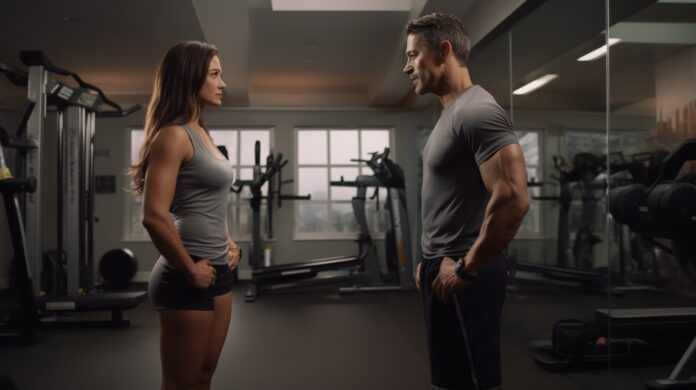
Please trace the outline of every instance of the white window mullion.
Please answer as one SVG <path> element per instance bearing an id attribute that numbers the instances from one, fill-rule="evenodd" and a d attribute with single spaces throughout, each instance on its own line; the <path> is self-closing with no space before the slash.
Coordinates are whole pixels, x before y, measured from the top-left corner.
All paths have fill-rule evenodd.
<path id="1" fill-rule="evenodd" d="M 332 176 L 332 166 L 331 143 L 331 133 L 333 130 L 328 129 L 326 135 L 327 133 L 327 176 L 328 182 L 326 183 L 327 189 L 326 221 L 325 224 L 325 233 L 328 233 L 332 231 L 332 226 L 333 218 L 332 213 L 333 195 L 330 183 Z"/>

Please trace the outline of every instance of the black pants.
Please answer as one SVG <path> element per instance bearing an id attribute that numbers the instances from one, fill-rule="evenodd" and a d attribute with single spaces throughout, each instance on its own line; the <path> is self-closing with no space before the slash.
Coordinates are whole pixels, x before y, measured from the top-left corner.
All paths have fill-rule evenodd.
<path id="1" fill-rule="evenodd" d="M 193 287 L 187 280 L 183 273 L 168 263 L 164 258 L 160 257 L 151 272 L 148 289 L 150 299 L 157 310 L 203 310 L 207 311 L 214 310 L 214 297 L 230 292 L 236 279 L 234 273 L 227 265 L 212 265 L 216 270 L 216 281 L 209 289 L 203 290 Z"/>
<path id="2" fill-rule="evenodd" d="M 420 270 L 420 283 L 429 348 L 432 388 L 449 389 L 473 389 L 478 390 L 498 388 L 501 384 L 500 329 L 500 318 L 506 291 L 508 272 L 505 258 L 501 255 L 495 258 L 480 271 L 478 279 L 456 293 L 454 297 L 445 303 L 439 300 L 433 291 L 432 284 L 439 271 L 442 259 L 424 260 Z M 455 305 L 458 305 L 463 319 L 462 325 Z"/>

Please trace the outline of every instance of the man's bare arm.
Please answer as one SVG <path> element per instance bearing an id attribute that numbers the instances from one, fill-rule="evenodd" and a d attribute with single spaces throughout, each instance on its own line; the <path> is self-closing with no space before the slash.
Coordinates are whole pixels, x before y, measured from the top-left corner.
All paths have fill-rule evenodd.
<path id="1" fill-rule="evenodd" d="M 500 253 L 515 236 L 529 208 L 529 201 L 527 187 L 527 177 L 524 157 L 521 147 L 517 144 L 511 144 L 503 147 L 479 167 L 484 184 L 491 195 L 485 213 L 479 236 L 465 258 L 465 270 L 471 274 L 477 274 L 482 267 Z"/>

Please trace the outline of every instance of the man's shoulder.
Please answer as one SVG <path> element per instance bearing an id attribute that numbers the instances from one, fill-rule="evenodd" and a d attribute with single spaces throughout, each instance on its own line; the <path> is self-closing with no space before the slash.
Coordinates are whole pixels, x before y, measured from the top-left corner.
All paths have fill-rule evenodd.
<path id="1" fill-rule="evenodd" d="M 454 102 L 453 117 L 453 123 L 458 124 L 475 125 L 496 116 L 500 115 L 504 111 L 492 96 L 481 87 L 474 86 L 475 90 L 465 99 L 459 99 Z"/>
<path id="2" fill-rule="evenodd" d="M 462 111 L 464 112 L 496 107 L 499 107 L 498 103 L 490 93 L 480 86 L 474 85 L 457 99 L 453 102 L 456 111 Z"/>

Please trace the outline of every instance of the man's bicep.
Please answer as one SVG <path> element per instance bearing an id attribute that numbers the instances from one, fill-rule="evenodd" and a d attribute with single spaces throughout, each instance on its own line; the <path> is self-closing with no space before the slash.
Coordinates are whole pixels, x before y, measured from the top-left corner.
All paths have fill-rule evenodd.
<path id="1" fill-rule="evenodd" d="M 509 144 L 502 147 L 487 160 L 479 166 L 480 174 L 487 189 L 491 194 L 496 190 L 507 189 L 515 192 L 522 191 L 526 192 L 526 187 L 527 179 L 524 155 L 519 144 Z"/>

